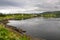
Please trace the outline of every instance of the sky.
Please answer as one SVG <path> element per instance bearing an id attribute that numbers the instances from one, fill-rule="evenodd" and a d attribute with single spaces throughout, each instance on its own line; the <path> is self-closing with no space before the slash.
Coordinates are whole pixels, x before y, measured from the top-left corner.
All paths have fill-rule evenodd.
<path id="1" fill-rule="evenodd" d="M 0 12 L 5 13 L 39 13 L 47 11 L 60 11 L 60 0 L 0 0 Z"/>

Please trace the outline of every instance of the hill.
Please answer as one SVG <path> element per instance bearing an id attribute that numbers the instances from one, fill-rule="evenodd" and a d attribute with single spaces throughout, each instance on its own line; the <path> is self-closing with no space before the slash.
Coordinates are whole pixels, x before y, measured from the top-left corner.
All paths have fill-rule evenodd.
<path id="1" fill-rule="evenodd" d="M 60 16 L 60 11 L 51 11 L 53 12 L 48 12 L 40 13 L 40 16 L 43 17 L 52 17 L 59 18 Z"/>

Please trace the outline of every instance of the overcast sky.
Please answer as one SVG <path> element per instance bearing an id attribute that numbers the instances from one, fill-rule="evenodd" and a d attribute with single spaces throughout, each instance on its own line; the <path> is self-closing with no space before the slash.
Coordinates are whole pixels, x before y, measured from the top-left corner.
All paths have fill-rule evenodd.
<path id="1" fill-rule="evenodd" d="M 12 12 L 10 13 L 14 12 L 13 13 L 17 12 L 26 13 L 24 12 L 31 13 L 36 13 L 46 11 L 60 11 L 60 0 L 0 0 L 0 12 L 4 13 L 8 13 Z"/>

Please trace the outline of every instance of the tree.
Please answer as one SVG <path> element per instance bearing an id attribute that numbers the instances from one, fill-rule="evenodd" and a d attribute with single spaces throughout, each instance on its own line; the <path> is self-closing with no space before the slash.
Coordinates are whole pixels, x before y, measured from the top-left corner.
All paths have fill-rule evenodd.
<path id="1" fill-rule="evenodd" d="M 5 17 L 5 15 L 1 13 L 0 12 L 0 17 Z"/>

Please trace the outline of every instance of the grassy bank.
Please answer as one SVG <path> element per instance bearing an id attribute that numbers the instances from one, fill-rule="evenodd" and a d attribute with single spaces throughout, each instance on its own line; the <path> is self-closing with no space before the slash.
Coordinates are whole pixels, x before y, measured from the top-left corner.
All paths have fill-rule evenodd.
<path id="1" fill-rule="evenodd" d="M 6 28 L 5 25 L 1 24 L 0 25 L 0 40 L 30 40 L 30 38 L 25 35 L 18 33 L 17 32 L 10 29 L 11 28 Z"/>

